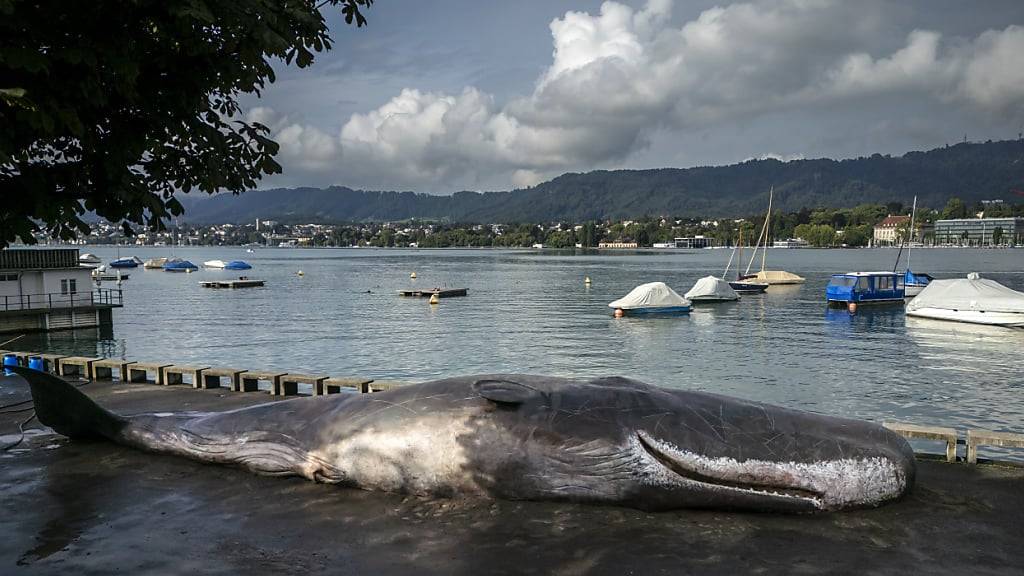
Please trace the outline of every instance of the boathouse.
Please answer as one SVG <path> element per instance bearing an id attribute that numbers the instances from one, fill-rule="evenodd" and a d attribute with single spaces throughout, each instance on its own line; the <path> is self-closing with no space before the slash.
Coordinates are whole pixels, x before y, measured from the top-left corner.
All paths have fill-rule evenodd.
<path id="1" fill-rule="evenodd" d="M 112 324 L 112 309 L 123 306 L 121 289 L 92 288 L 91 269 L 79 266 L 79 249 L 61 248 L 57 249 L 0 249 L 0 333 L 60 330 L 108 325 Z"/>

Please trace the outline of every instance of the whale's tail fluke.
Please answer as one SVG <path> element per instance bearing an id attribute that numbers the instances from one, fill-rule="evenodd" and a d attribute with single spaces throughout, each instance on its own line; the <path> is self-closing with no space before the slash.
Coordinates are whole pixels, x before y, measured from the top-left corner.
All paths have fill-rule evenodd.
<path id="1" fill-rule="evenodd" d="M 74 386 L 64 380 L 44 372 L 19 366 L 5 366 L 22 377 L 29 383 L 38 421 L 63 435 L 75 438 L 101 437 L 113 439 L 127 423 L 126 419 L 101 407 Z"/>

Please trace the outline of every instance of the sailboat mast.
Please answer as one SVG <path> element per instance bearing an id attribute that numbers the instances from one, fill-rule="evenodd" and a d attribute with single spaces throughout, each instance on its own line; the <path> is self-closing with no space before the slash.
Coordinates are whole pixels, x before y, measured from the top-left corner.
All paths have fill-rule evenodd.
<path id="1" fill-rule="evenodd" d="M 767 216 L 763 224 L 757 240 L 755 244 L 755 248 L 753 252 L 750 260 L 745 270 L 744 275 L 748 275 L 752 266 L 753 262 L 756 259 L 758 248 L 764 249 L 761 244 L 762 240 L 765 236 L 767 226 L 768 222 Z"/>
<path id="2" fill-rule="evenodd" d="M 739 258 L 738 262 L 741 263 L 742 259 L 743 242 L 742 231 L 743 225 L 741 221 L 739 228 L 739 237 L 738 242 Z M 739 271 L 739 265 L 738 263 L 737 272 L 737 281 L 741 278 Z"/>
<path id="3" fill-rule="evenodd" d="M 765 225 L 765 231 L 764 246 L 762 252 L 762 262 L 761 271 L 763 272 L 765 269 L 766 251 L 770 236 L 770 222 L 773 199 L 773 186 L 771 186 L 770 193 L 769 202 Z"/>
<path id="4" fill-rule="evenodd" d="M 910 270 L 912 241 L 915 231 L 916 203 L 917 198 L 915 194 L 913 201 L 911 218 L 910 227 L 908 231 L 908 239 L 909 237 L 907 252 L 908 253 L 907 260 L 907 269 Z"/>

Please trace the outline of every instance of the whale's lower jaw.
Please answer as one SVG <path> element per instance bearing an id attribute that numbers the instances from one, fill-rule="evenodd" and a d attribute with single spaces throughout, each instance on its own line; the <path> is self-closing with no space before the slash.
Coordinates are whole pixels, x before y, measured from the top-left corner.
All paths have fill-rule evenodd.
<path id="1" fill-rule="evenodd" d="M 668 488 L 675 487 L 692 491 L 705 490 L 715 494 L 730 493 L 761 501 L 767 509 L 775 507 L 809 511 L 818 510 L 823 511 L 875 506 L 901 496 L 908 488 L 910 480 L 904 468 L 886 457 L 850 458 L 805 462 L 754 460 L 741 461 L 726 457 L 710 457 L 681 449 L 641 431 L 631 441 L 634 449 L 643 453 L 642 460 L 646 469 L 644 476 L 646 482 Z"/>

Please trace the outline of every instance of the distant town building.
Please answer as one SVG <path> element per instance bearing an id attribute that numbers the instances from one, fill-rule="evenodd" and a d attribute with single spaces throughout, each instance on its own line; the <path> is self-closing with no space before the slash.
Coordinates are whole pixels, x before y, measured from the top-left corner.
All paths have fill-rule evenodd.
<path id="1" fill-rule="evenodd" d="M 706 248 L 715 246 L 715 242 L 714 238 L 708 237 L 701 235 L 697 235 L 692 237 L 681 237 L 674 238 L 675 248 Z"/>
<path id="2" fill-rule="evenodd" d="M 801 238 L 790 238 L 783 240 L 774 240 L 772 248 L 805 248 L 809 246 L 809 242 Z"/>
<path id="3" fill-rule="evenodd" d="M 1024 218 L 1018 217 L 1006 217 L 1004 218 L 988 218 L 936 220 L 934 228 L 934 241 L 936 245 L 985 246 L 992 245 L 1011 245 L 1015 246 L 1024 244 Z"/>
<path id="4" fill-rule="evenodd" d="M 122 306 L 121 289 L 92 288 L 91 269 L 80 266 L 78 249 L 0 249 L 0 332 L 17 332 L 44 331 L 110 325 L 112 321 L 111 308 Z"/>
<path id="5" fill-rule="evenodd" d="M 619 249 L 633 249 L 638 248 L 638 244 L 635 242 L 601 242 L 598 244 L 598 248 Z"/>
<path id="6" fill-rule="evenodd" d="M 901 239 L 898 235 L 898 230 L 902 228 L 905 229 L 909 227 L 911 216 L 889 215 L 874 227 L 873 236 L 873 242 L 875 246 L 894 245 L 899 243 Z"/>

